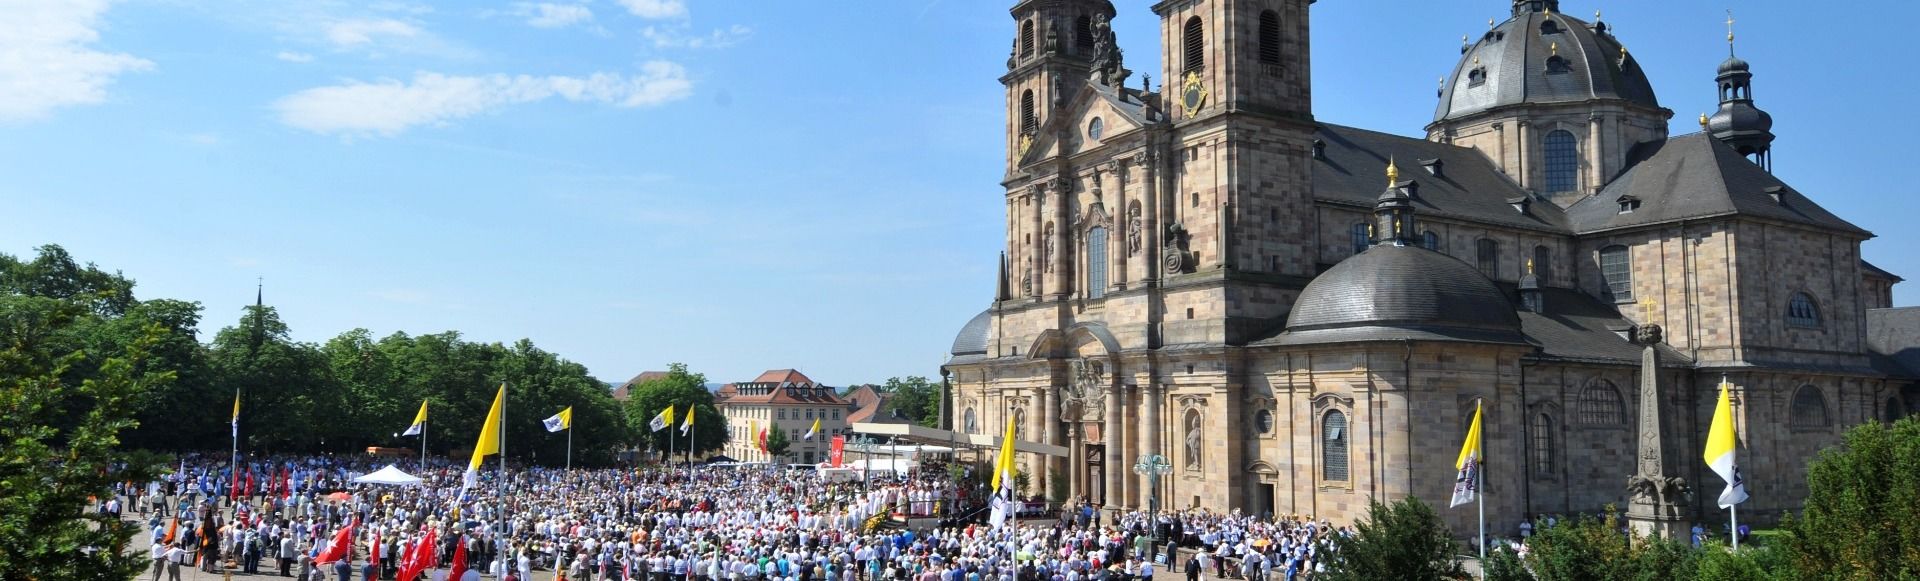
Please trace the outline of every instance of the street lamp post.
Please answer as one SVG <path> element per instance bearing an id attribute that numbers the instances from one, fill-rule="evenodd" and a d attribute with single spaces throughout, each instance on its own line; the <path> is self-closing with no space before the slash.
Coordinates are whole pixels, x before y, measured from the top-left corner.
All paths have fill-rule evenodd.
<path id="1" fill-rule="evenodd" d="M 863 467 L 862 473 L 863 479 L 863 492 L 870 491 L 871 454 L 872 442 L 870 438 L 863 434 L 854 436 L 850 443 L 862 453 Z"/>
<path id="2" fill-rule="evenodd" d="M 1158 481 L 1160 476 L 1171 472 L 1171 464 L 1164 456 L 1157 454 L 1145 454 L 1140 457 L 1138 461 L 1132 468 L 1135 473 L 1147 476 L 1149 481 L 1149 508 L 1151 533 L 1155 543 L 1163 541 L 1157 521 L 1158 517 Z"/>

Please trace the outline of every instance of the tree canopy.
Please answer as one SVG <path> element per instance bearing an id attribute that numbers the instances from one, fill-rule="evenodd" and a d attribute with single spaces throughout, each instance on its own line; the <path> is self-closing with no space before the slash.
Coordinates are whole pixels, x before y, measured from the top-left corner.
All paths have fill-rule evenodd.
<path id="1" fill-rule="evenodd" d="M 671 446 L 674 452 L 700 454 L 720 449 L 727 443 L 730 433 L 726 419 L 714 404 L 714 396 L 705 386 L 707 381 L 704 374 L 690 372 L 684 363 L 672 363 L 664 376 L 645 381 L 631 387 L 625 409 L 627 426 L 640 446 L 665 453 Z M 670 405 L 674 408 L 674 425 L 656 432 L 649 429 L 649 423 Z M 679 429 L 689 412 L 695 415 L 691 438 L 679 435 Z"/>

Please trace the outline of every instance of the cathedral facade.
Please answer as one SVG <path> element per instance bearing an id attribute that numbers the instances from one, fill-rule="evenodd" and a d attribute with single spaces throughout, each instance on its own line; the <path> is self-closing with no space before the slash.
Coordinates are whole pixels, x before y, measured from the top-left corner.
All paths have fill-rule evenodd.
<path id="1" fill-rule="evenodd" d="M 1636 58 L 1605 25 L 1562 14 L 1557 0 L 1513 0 L 1509 19 L 1462 43 L 1459 64 L 1441 86 L 1435 120 L 1416 138 L 1319 122 L 1313 117 L 1309 32 L 1311 0 L 1163 0 L 1150 7 L 1161 23 L 1162 71 L 1129 71 L 1107 23 L 1118 14 L 1108 0 L 1021 0 L 1012 7 L 1013 43 L 1006 74 L 1005 244 L 994 301 L 958 333 L 946 366 L 948 419 L 955 430 L 992 435 L 1014 421 L 1020 438 L 1065 446 L 1069 457 L 1021 457 L 1040 495 L 1057 487 L 1110 508 L 1193 507 L 1352 520 L 1372 498 L 1446 501 L 1454 484 L 1456 455 L 1475 406 L 1484 406 L 1488 529 L 1509 534 L 1525 518 L 1629 506 L 1645 414 L 1655 414 L 1666 435 L 1658 439 L 1684 518 L 1723 518 L 1712 502 L 1722 484 L 1699 459 L 1719 384 L 1731 384 L 1752 515 L 1765 520 L 1801 504 L 1805 463 L 1852 424 L 1904 416 L 1920 402 L 1905 354 L 1920 316 L 1889 306 L 1896 277 L 1863 261 L 1859 249 L 1873 235 L 1833 215 L 1770 172 L 1771 119 L 1752 101 L 1750 65 L 1731 57 L 1717 71 L 1718 112 L 1701 118 L 1699 131 L 1676 136 Z M 1172 465 L 1154 488 L 1134 464 L 1157 453 Z M 1473 529 L 1472 511 L 1441 511 L 1463 536 Z"/>

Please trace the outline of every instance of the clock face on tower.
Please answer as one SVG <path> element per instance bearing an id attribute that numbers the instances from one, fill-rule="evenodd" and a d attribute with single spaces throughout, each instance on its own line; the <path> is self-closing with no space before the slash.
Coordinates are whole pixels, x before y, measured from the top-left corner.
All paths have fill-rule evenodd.
<path id="1" fill-rule="evenodd" d="M 1209 96 L 1209 92 L 1196 71 L 1189 71 L 1183 81 L 1181 92 L 1181 103 L 1186 117 L 1192 118 L 1204 107 Z"/>

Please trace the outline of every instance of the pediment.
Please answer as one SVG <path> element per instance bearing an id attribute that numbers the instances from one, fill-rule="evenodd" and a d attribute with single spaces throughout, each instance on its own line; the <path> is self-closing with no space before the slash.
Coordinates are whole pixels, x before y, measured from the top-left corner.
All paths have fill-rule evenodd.
<path id="1" fill-rule="evenodd" d="M 1120 97 L 1123 89 L 1102 86 L 1089 81 L 1082 85 L 1070 102 L 1050 116 L 1047 122 L 1040 127 L 1018 164 L 1022 167 L 1061 155 L 1071 155 L 1121 139 L 1138 131 L 1145 125 L 1144 105 Z M 1097 138 L 1090 133 L 1096 119 L 1101 120 Z"/>

